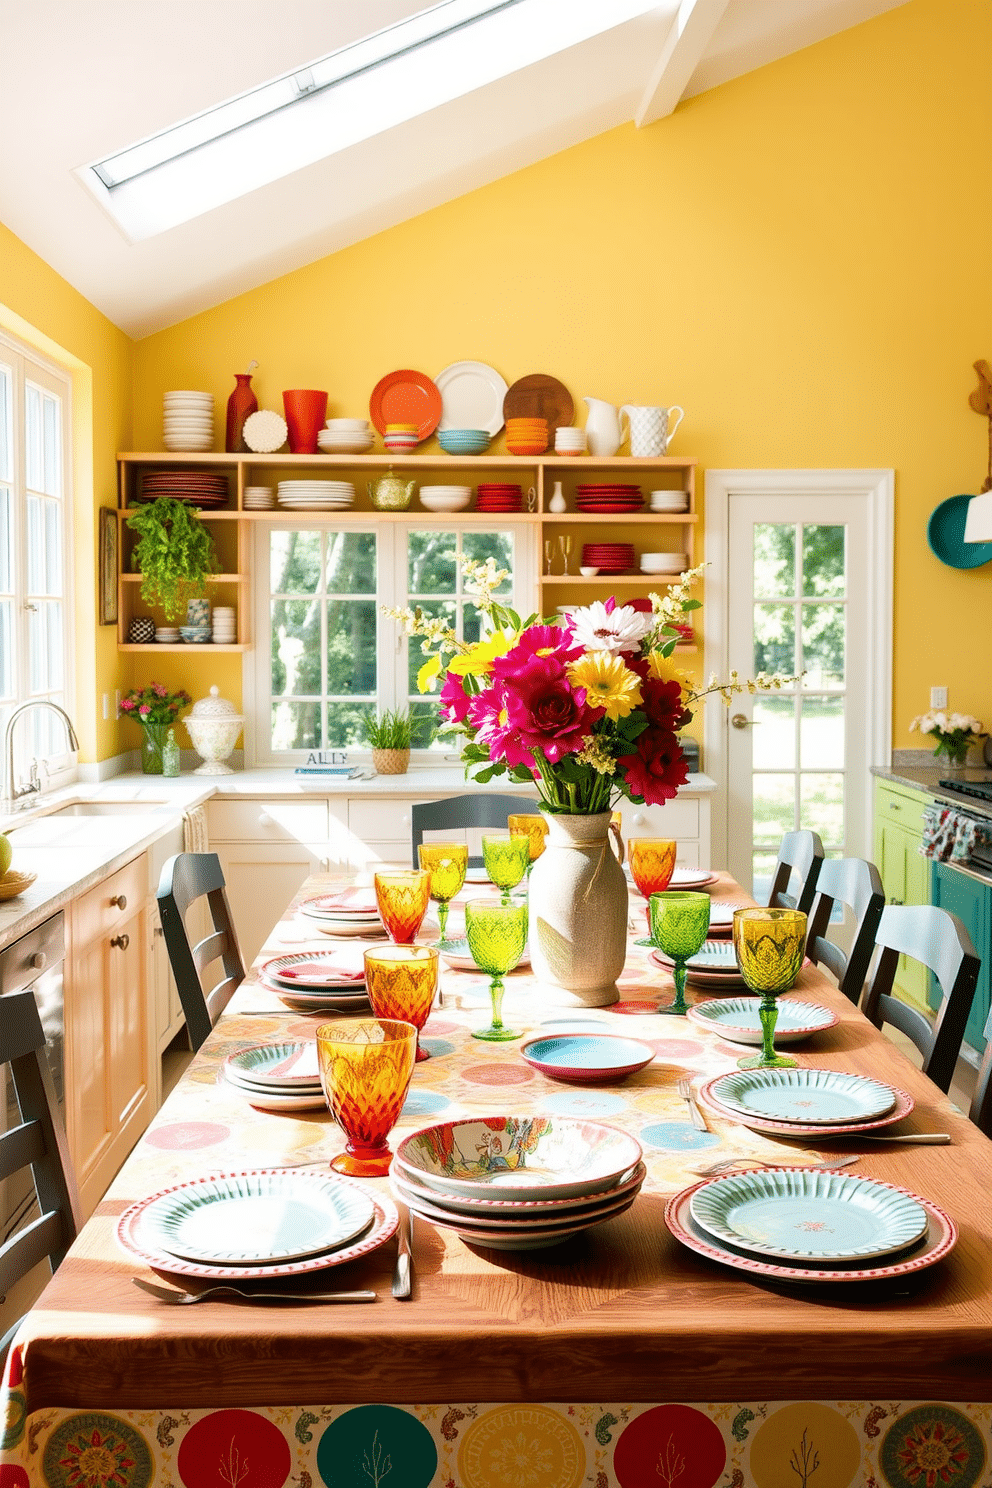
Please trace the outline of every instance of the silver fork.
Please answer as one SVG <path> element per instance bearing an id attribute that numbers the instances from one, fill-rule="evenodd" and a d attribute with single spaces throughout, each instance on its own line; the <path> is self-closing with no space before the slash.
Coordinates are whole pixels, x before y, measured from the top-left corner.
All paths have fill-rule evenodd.
<path id="1" fill-rule="evenodd" d="M 693 1094 L 690 1078 L 686 1077 L 681 1077 L 678 1082 L 678 1093 L 687 1102 L 692 1123 L 697 1130 L 708 1132 L 709 1128 Z"/>
<path id="2" fill-rule="evenodd" d="M 717 1161 L 710 1164 L 691 1167 L 690 1171 L 701 1176 L 709 1176 L 724 1172 L 738 1165 L 766 1168 L 776 1168 L 784 1166 L 800 1166 L 809 1171 L 830 1170 L 849 1166 L 860 1160 L 860 1156 L 855 1154 L 816 1162 L 812 1164 L 791 1163 L 785 1158 L 773 1161 L 743 1156 Z"/>
<path id="3" fill-rule="evenodd" d="M 269 1303 L 298 1303 L 321 1304 L 377 1301 L 377 1294 L 373 1291 L 357 1291 L 328 1293 L 250 1292 L 231 1285 L 220 1285 L 195 1293 L 187 1292 L 159 1286 L 137 1277 L 132 1277 L 133 1284 L 161 1301 L 174 1305 L 193 1305 L 218 1296 L 236 1296 L 252 1302 Z"/>

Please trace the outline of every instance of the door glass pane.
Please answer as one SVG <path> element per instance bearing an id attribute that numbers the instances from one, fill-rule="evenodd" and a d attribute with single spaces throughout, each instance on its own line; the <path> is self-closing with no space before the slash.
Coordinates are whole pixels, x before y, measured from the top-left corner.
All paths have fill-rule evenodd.
<path id="1" fill-rule="evenodd" d="M 33 491 L 40 492 L 44 490 L 44 463 L 41 394 L 38 388 L 29 383 L 25 387 L 25 458 L 27 487 Z"/>
<path id="2" fill-rule="evenodd" d="M 816 831 L 821 837 L 826 847 L 842 848 L 844 841 L 844 777 L 842 773 L 832 774 L 804 774 L 800 776 L 800 828 Z"/>
<path id="3" fill-rule="evenodd" d="M 61 495 L 61 448 L 60 401 L 49 394 L 44 394 L 43 399 L 43 489 L 48 496 L 57 497 Z"/>
<path id="4" fill-rule="evenodd" d="M 44 577 L 45 563 L 42 503 L 39 498 L 29 495 L 26 499 L 26 512 L 28 547 L 27 558 L 28 562 L 27 581 L 29 595 L 36 595 L 44 592 Z"/>
<path id="5" fill-rule="evenodd" d="M 800 723 L 800 747 L 801 765 L 805 768 L 831 769 L 838 770 L 843 768 L 845 756 L 845 706 L 843 697 L 803 697 Z"/>
<path id="6" fill-rule="evenodd" d="M 60 689 L 64 686 L 63 663 L 64 654 L 63 619 L 63 607 L 58 601 L 46 603 L 43 607 L 47 623 L 48 663 L 49 689 Z"/>
<path id="7" fill-rule="evenodd" d="M 457 568 L 456 563 L 457 539 L 455 534 L 437 530 L 419 532 L 411 531 L 408 536 L 408 592 L 410 596 L 455 594 L 457 585 Z"/>
<path id="8" fill-rule="evenodd" d="M 355 694 L 374 696 L 376 691 L 376 637 L 377 607 L 374 600 L 329 600 L 327 607 L 327 675 L 326 688 L 328 695 Z"/>
<path id="9" fill-rule="evenodd" d="M 13 481 L 13 449 L 12 426 L 13 413 L 11 372 L 8 367 L 0 366 L 0 480 Z"/>
<path id="10" fill-rule="evenodd" d="M 756 844 L 775 845 L 776 851 L 782 835 L 795 828 L 795 775 L 783 774 L 755 774 L 753 778 L 752 799 L 753 823 L 753 836 Z"/>
<path id="11" fill-rule="evenodd" d="M 321 603 L 320 599 L 304 600 L 278 600 L 271 602 L 271 691 L 274 696 L 319 696 L 321 692 Z"/>
<path id="12" fill-rule="evenodd" d="M 15 690 L 14 657 L 13 652 L 13 605 L 10 600 L 0 601 L 0 698 L 9 699 L 13 697 Z"/>
<path id="13" fill-rule="evenodd" d="M 803 595 L 813 597 L 842 597 L 846 591 L 845 558 L 845 526 L 807 525 L 803 529 Z"/>
<path id="14" fill-rule="evenodd" d="M 10 595 L 13 591 L 13 524 L 12 520 L 13 506 L 13 494 L 9 486 L 0 486 L 0 592 Z"/>
<path id="15" fill-rule="evenodd" d="M 752 757 L 754 769 L 792 769 L 796 766 L 795 749 L 795 699 L 791 696 L 764 696 L 756 695 L 753 709 Z"/>
<path id="16" fill-rule="evenodd" d="M 754 609 L 754 670 L 768 673 L 783 672 L 791 675 L 796 671 L 795 650 L 795 609 L 792 605 L 778 604 L 755 604 Z"/>
<path id="17" fill-rule="evenodd" d="M 803 686 L 807 689 L 843 686 L 845 681 L 845 641 L 846 609 L 843 604 L 810 604 L 802 604 L 802 667 L 804 671 Z"/>
<path id="18" fill-rule="evenodd" d="M 276 531 L 270 534 L 270 589 L 273 594 L 313 594 L 319 590 L 321 573 L 321 534 L 317 532 Z"/>
<path id="19" fill-rule="evenodd" d="M 348 533 L 341 532 L 328 534 L 327 569 L 326 587 L 330 593 L 374 595 L 376 591 L 376 538 L 374 533 Z"/>
<path id="20" fill-rule="evenodd" d="M 49 500 L 44 503 L 45 553 L 46 562 L 44 592 L 52 596 L 62 596 L 62 525 L 59 505 L 55 501 Z"/>
<path id="21" fill-rule="evenodd" d="M 795 573 L 796 529 L 794 525 L 776 524 L 755 524 L 754 529 L 754 598 L 786 598 L 795 595 Z"/>

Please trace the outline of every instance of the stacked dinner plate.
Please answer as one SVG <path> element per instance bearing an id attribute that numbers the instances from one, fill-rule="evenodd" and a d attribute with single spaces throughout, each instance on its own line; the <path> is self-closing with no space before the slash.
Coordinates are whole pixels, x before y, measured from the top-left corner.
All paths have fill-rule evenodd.
<path id="1" fill-rule="evenodd" d="M 284 954 L 270 959 L 259 970 L 258 976 L 262 985 L 275 992 L 285 1004 L 299 1011 L 318 1011 L 328 1008 L 364 1008 L 367 1004 L 363 954 L 359 951 L 330 950 Z"/>
<path id="2" fill-rule="evenodd" d="M 476 507 L 478 511 L 499 512 L 518 512 L 522 510 L 522 490 L 520 484 L 485 482 L 477 484 Z"/>
<path id="3" fill-rule="evenodd" d="M 596 567 L 601 575 L 622 574 L 633 568 L 635 559 L 634 547 L 631 543 L 584 543 L 582 550 L 581 562 L 582 566 Z"/>
<path id="4" fill-rule="evenodd" d="M 549 1247 L 623 1212 L 632 1204 L 646 1176 L 640 1144 L 630 1135 L 612 1127 L 554 1116 L 494 1117 L 439 1124 L 412 1134 L 401 1143 L 392 1161 L 391 1180 L 395 1193 L 417 1214 L 473 1243 L 501 1250 L 529 1250 Z"/>
<path id="5" fill-rule="evenodd" d="M 176 470 L 166 471 L 149 471 L 142 476 L 142 489 L 138 501 L 150 501 L 160 497 L 168 497 L 206 510 L 226 506 L 228 498 L 228 484 L 226 475 L 202 470 Z"/>
<path id="6" fill-rule="evenodd" d="M 163 440 L 165 449 L 175 452 L 201 452 L 211 450 L 213 441 L 214 395 L 210 393 L 196 391 L 178 390 L 165 393 L 163 403 Z"/>
<path id="7" fill-rule="evenodd" d="M 326 421 L 326 427 L 318 432 L 318 445 L 322 452 L 330 454 L 365 453 L 371 449 L 374 441 L 374 435 L 367 419 L 340 418 L 331 418 Z"/>
<path id="8" fill-rule="evenodd" d="M 746 984 L 740 974 L 732 941 L 714 938 L 706 941 L 701 949 L 686 962 L 686 977 L 688 983 L 704 990 L 721 990 L 745 988 Z M 668 971 L 675 965 L 673 959 L 661 950 L 654 950 L 651 958 Z"/>
<path id="9" fill-rule="evenodd" d="M 275 493 L 271 487 L 255 485 L 245 487 L 244 500 L 244 509 L 249 510 L 267 510 L 275 508 L 276 502 Z"/>
<path id="10" fill-rule="evenodd" d="M 353 483 L 342 481 L 318 480 L 283 480 L 278 483 L 278 503 L 280 507 L 293 510 L 332 510 L 352 507 L 355 499 L 355 489 Z"/>
<path id="11" fill-rule="evenodd" d="M 678 1194 L 669 1203 L 665 1215 L 669 1228 L 686 1246 L 735 1269 L 792 1282 L 820 1284 L 885 1279 L 931 1266 L 953 1246 L 957 1234 L 951 1219 L 929 1201 L 889 1184 L 848 1173 L 784 1167 L 719 1176 Z"/>
<path id="12" fill-rule="evenodd" d="M 332 935 L 357 935 L 372 936 L 384 933 L 374 894 L 371 890 L 351 889 L 339 893 L 325 894 L 303 902 L 298 906 L 298 912 L 324 933 Z"/>
<path id="13" fill-rule="evenodd" d="M 579 483 L 576 488 L 576 508 L 581 512 L 609 514 L 617 514 L 636 511 L 642 509 L 644 504 L 640 486 L 622 483 Z"/>
<path id="14" fill-rule="evenodd" d="M 898 1122 L 913 1109 L 913 1098 L 901 1090 L 866 1076 L 825 1069 L 800 1067 L 739 1070 L 711 1079 L 701 1087 L 700 1095 L 722 1117 L 770 1134 L 810 1138 L 851 1134 Z"/>
<path id="15" fill-rule="evenodd" d="M 252 1105 L 267 1110 L 287 1110 L 322 1109 L 326 1104 L 320 1079 L 316 1041 L 268 1044 L 249 1047 L 229 1056 L 223 1067 L 223 1073 L 230 1084 Z"/>
<path id="16" fill-rule="evenodd" d="M 734 1043 L 762 1046 L 763 1034 L 759 1012 L 759 999 L 750 996 L 717 999 L 697 1004 L 688 1010 L 688 1019 Z M 824 1006 L 791 998 L 777 998 L 777 1014 L 774 1035 L 777 1046 L 796 1043 L 837 1024 L 838 1015 Z"/>

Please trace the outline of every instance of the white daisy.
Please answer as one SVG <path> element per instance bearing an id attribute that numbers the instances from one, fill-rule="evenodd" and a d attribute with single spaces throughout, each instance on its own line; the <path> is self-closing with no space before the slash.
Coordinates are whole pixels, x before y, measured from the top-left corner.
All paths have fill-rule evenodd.
<path id="1" fill-rule="evenodd" d="M 655 621 L 651 613 L 643 613 L 629 606 L 617 606 L 610 612 L 604 603 L 598 602 L 570 611 L 569 622 L 575 640 L 587 650 L 603 650 L 617 653 L 638 651 L 643 639 L 653 628 Z"/>

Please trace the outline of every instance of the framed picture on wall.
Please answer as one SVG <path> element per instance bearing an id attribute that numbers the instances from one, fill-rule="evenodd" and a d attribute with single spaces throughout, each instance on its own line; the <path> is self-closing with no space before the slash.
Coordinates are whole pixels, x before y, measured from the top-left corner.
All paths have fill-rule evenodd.
<path id="1" fill-rule="evenodd" d="M 118 619 L 118 588 L 117 579 L 118 527 L 117 514 L 114 509 L 101 508 L 99 512 L 98 549 L 99 603 L 99 621 L 101 625 L 116 624 Z"/>

